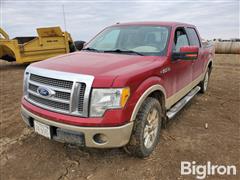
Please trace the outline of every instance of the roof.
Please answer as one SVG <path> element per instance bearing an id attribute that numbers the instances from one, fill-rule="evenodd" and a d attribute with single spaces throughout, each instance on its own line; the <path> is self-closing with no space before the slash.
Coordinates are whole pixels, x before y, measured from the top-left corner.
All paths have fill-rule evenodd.
<path id="1" fill-rule="evenodd" d="M 172 27 L 181 25 L 184 26 L 193 26 L 195 25 L 185 23 L 177 22 L 171 22 L 155 21 L 147 21 L 143 22 L 132 22 L 122 23 L 118 23 L 112 26 L 126 26 L 131 25 L 129 26 L 134 25 L 153 25 L 157 26 L 155 25 L 164 26 L 168 26 Z"/>

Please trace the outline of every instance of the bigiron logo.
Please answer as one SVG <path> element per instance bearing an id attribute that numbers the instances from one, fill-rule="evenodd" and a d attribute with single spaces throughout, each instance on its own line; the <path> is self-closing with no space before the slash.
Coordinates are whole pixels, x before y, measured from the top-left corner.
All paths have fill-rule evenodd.
<path id="1" fill-rule="evenodd" d="M 191 162 L 187 161 L 181 161 L 181 175 L 193 175 L 197 178 L 195 179 L 204 179 L 208 176 L 221 175 L 236 175 L 237 173 L 236 166 L 234 165 L 214 165 L 209 161 L 204 165 L 199 165 L 194 161 Z"/>

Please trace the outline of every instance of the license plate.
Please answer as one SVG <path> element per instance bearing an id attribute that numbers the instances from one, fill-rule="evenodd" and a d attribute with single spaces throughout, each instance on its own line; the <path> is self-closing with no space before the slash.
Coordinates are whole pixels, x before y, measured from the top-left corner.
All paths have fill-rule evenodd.
<path id="1" fill-rule="evenodd" d="M 47 125 L 39 122 L 38 121 L 34 121 L 34 126 L 35 132 L 36 132 L 41 135 L 50 139 L 51 137 L 50 130 L 50 126 Z"/>

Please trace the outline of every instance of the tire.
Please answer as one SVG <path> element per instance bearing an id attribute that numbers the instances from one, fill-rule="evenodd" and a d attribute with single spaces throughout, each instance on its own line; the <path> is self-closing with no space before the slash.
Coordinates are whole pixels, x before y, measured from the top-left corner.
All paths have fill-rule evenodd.
<path id="1" fill-rule="evenodd" d="M 204 94 L 207 90 L 209 82 L 210 74 L 210 70 L 209 67 L 204 77 L 204 80 L 199 84 L 201 88 L 200 92 Z"/>
<path id="2" fill-rule="evenodd" d="M 161 128 L 162 120 L 162 111 L 161 106 L 158 100 L 154 98 L 150 97 L 148 97 L 143 103 L 140 108 L 135 121 L 133 131 L 131 136 L 130 141 L 126 146 L 125 149 L 129 154 L 142 158 L 149 156 L 152 153 L 159 141 Z M 151 122 L 150 124 L 148 123 Z"/>
<path id="3" fill-rule="evenodd" d="M 0 59 L 7 60 L 5 61 L 12 62 L 17 60 L 13 57 L 8 55 L 5 55 L 0 58 Z"/>

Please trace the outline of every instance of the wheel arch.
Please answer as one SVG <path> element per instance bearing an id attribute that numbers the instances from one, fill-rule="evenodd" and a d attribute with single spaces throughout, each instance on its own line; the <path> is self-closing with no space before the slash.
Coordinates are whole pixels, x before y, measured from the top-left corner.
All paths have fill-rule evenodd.
<path id="1" fill-rule="evenodd" d="M 211 72 L 213 65 L 213 60 L 211 58 L 208 62 L 206 68 L 205 66 L 205 71 L 203 72 L 206 72 L 209 67 Z"/>
<path id="2" fill-rule="evenodd" d="M 213 66 L 213 62 L 214 61 L 210 60 L 207 66 L 208 69 L 209 67 L 210 73 L 211 73 Z"/>
<path id="3" fill-rule="evenodd" d="M 165 88 L 163 86 L 159 84 L 154 84 L 156 85 L 153 85 L 147 88 L 144 92 L 140 97 L 137 102 L 133 110 L 130 121 L 134 121 L 141 106 L 144 101 L 147 97 L 154 97 L 158 99 L 162 107 L 164 112 L 163 113 L 165 112 L 165 108 L 166 94 Z"/>
<path id="4" fill-rule="evenodd" d="M 0 58 L 4 59 L 2 60 L 11 61 L 16 61 L 17 57 L 16 56 L 16 52 L 15 54 L 14 48 L 8 45 L 1 45 L 2 49 L 1 47 Z"/>

